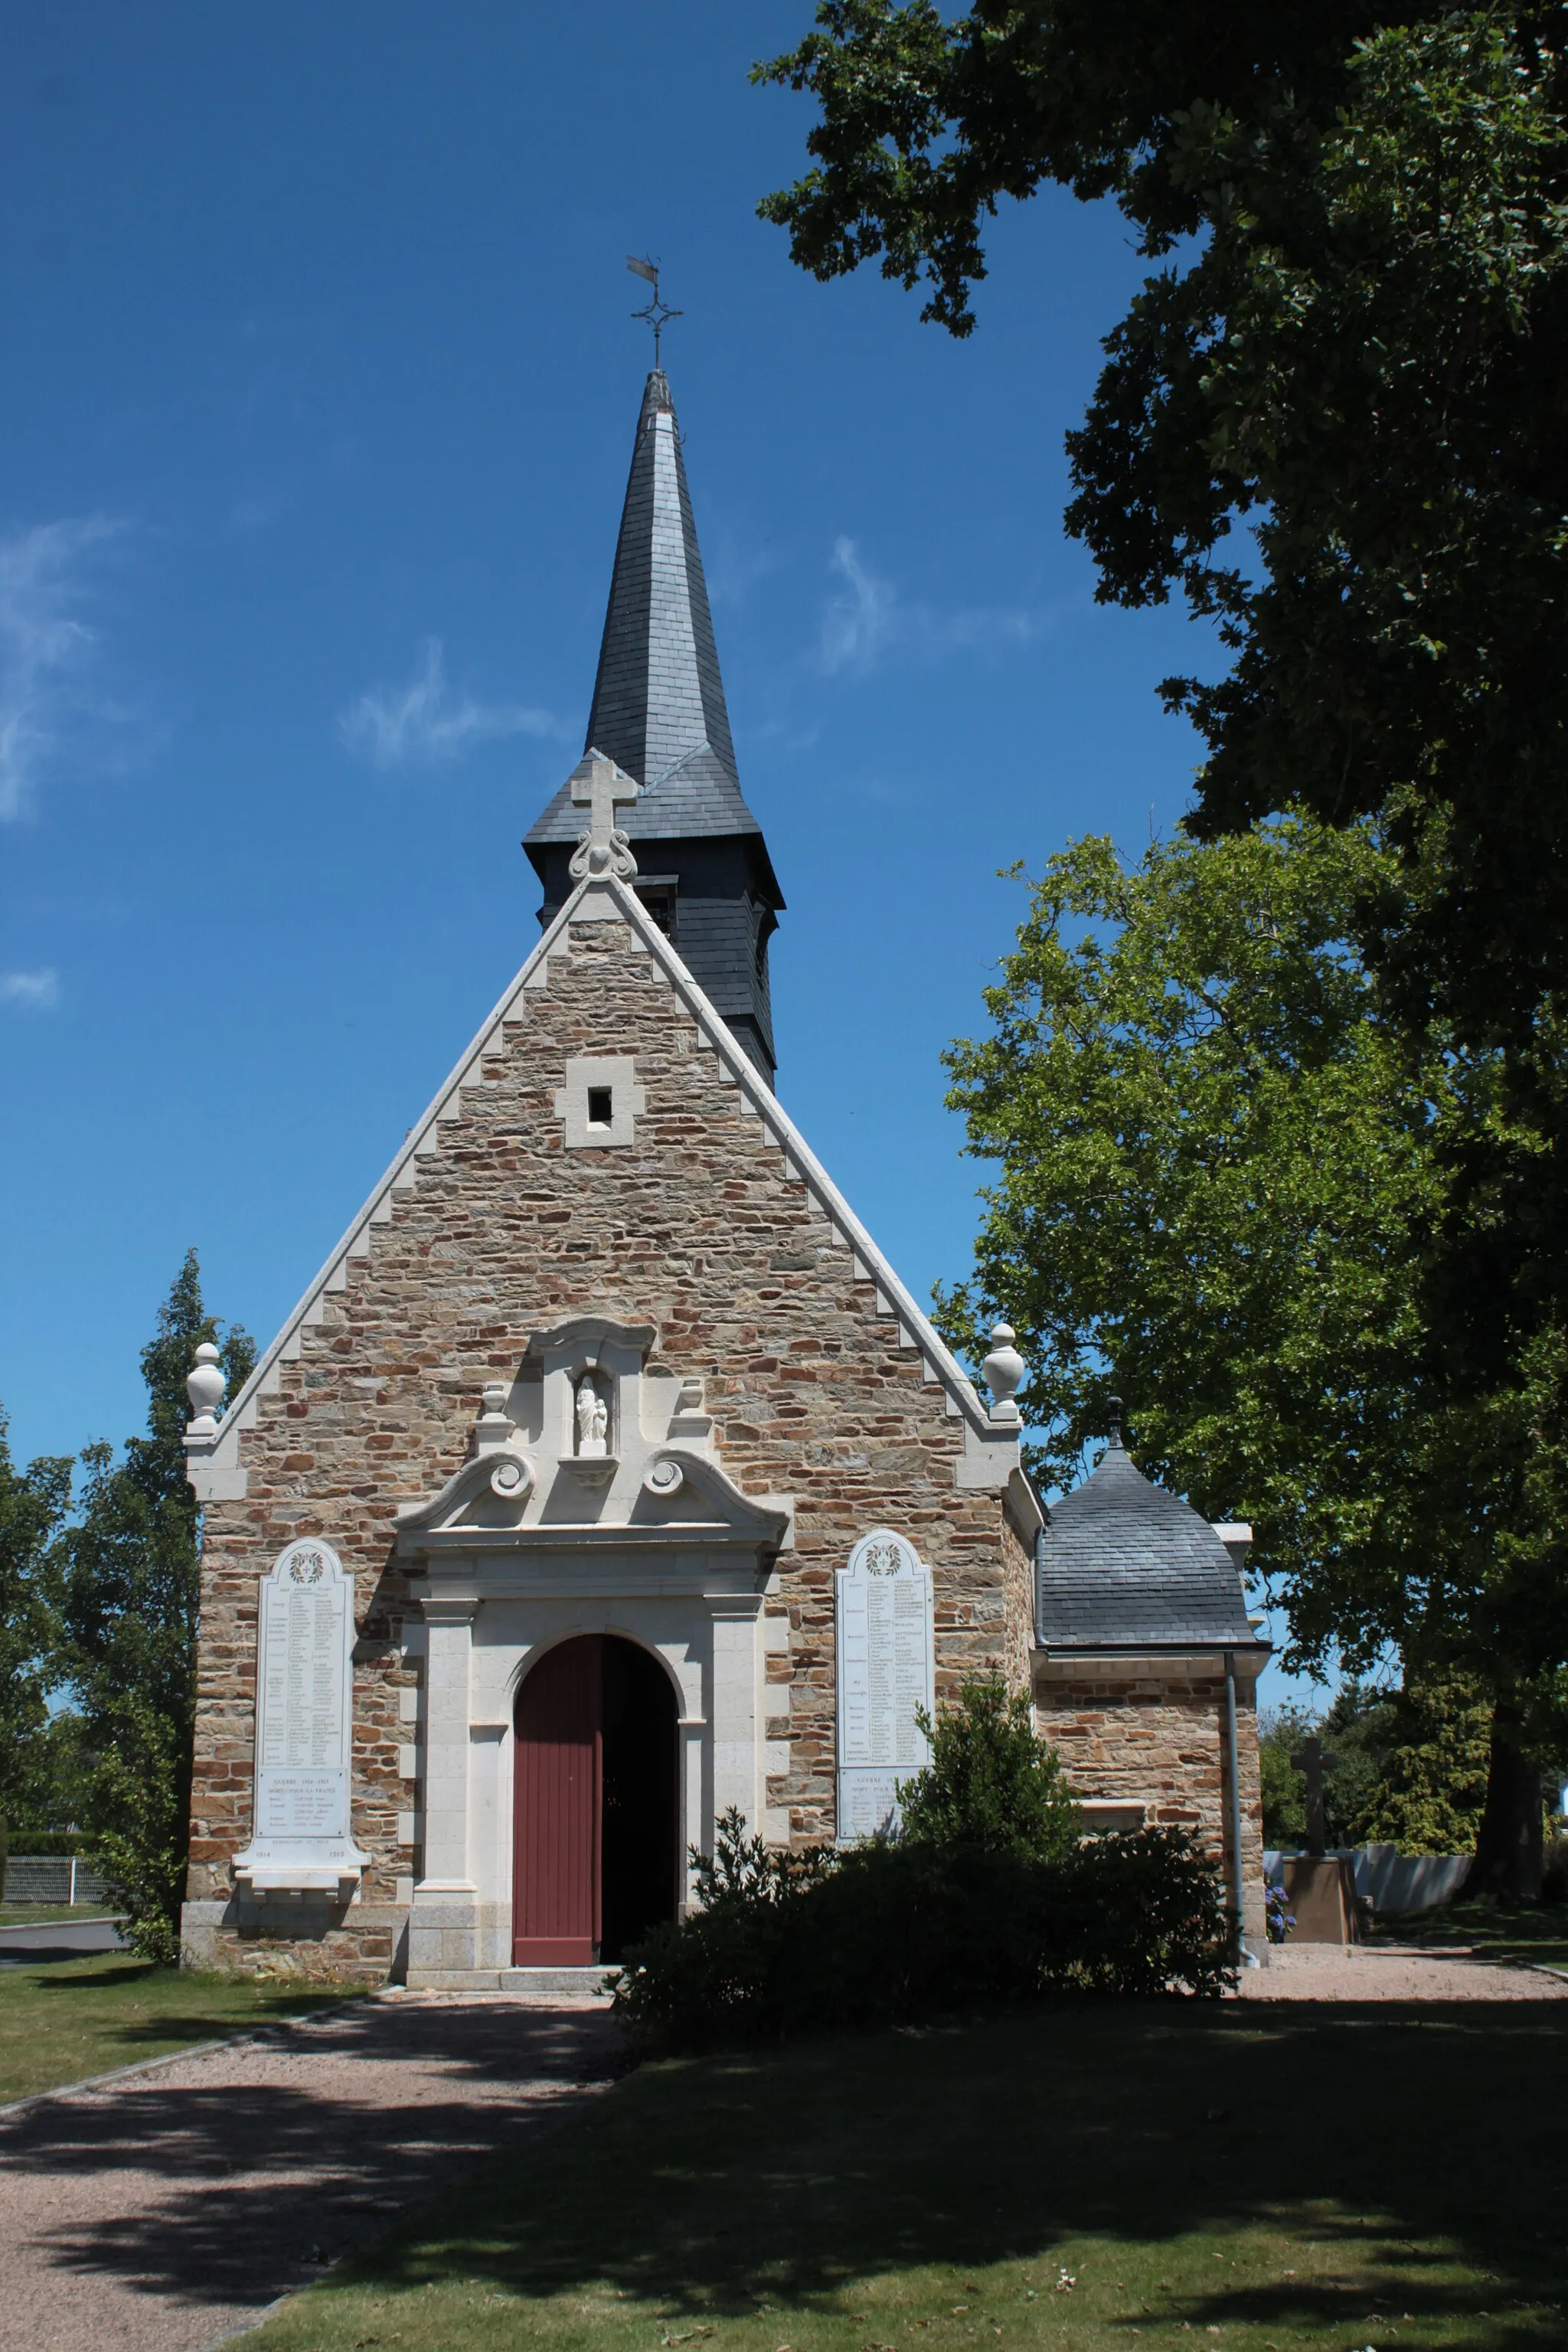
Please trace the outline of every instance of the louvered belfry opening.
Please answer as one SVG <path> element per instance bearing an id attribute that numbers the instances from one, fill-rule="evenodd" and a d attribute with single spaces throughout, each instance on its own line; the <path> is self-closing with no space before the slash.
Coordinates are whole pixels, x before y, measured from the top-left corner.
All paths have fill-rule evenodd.
<path id="1" fill-rule="evenodd" d="M 677 1724 L 674 1690 L 658 1662 L 635 1643 L 613 1635 L 582 1635 L 549 1650 L 524 1679 L 518 1698 L 514 1780 L 513 1965 L 522 1967 L 587 1965 L 618 1959 L 651 1926 L 676 1915 L 678 1852 Z"/>
<path id="2" fill-rule="evenodd" d="M 658 370 L 647 378 L 633 449 L 584 749 L 614 761 L 640 788 L 622 820 L 639 867 L 639 883 L 653 915 L 752 1061 L 772 1083 L 775 1068 L 767 949 L 784 903 L 761 827 L 742 793 L 681 444 L 668 380 Z M 548 923 L 570 893 L 569 861 L 584 824 L 567 784 L 561 788 L 526 837 L 525 846 L 543 886 L 542 920 Z"/>

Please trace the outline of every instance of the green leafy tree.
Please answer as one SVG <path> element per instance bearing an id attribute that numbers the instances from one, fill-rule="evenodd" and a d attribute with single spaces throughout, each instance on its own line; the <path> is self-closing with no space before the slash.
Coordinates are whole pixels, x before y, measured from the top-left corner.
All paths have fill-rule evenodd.
<path id="1" fill-rule="evenodd" d="M 1464 1674 L 1437 1674 L 1393 1691 L 1352 1683 L 1342 1687 L 1323 1717 L 1296 1705 L 1271 1711 L 1259 1725 L 1266 1845 L 1299 1847 L 1306 1839 L 1305 1775 L 1290 1763 L 1307 1736 L 1317 1733 L 1324 1751 L 1325 1824 L 1330 1843 L 1349 1846 L 1387 1842 L 1407 1854 L 1465 1854 L 1475 1847 L 1487 1788 L 1493 1702 L 1486 1687 Z"/>
<path id="2" fill-rule="evenodd" d="M 187 1851 L 199 1592 L 199 1515 L 185 1475 L 184 1432 L 190 1412 L 184 1384 L 200 1341 L 216 1341 L 231 1396 L 251 1370 L 256 1351 L 247 1333 L 235 1327 L 223 1335 L 203 1304 L 196 1253 L 191 1250 L 159 1314 L 156 1335 L 142 1352 L 142 1366 L 149 1394 L 148 1433 L 128 1442 L 122 1462 L 101 1442 L 84 1449 L 87 1481 L 79 1501 L 79 1523 L 63 1538 L 66 1654 L 87 1757 L 84 1796 L 87 1849 L 125 1908 L 132 1942 L 146 1956 L 165 1962 L 178 1957 L 177 1926 Z"/>
<path id="3" fill-rule="evenodd" d="M 1079 1807 L 1064 1783 L 1058 1755 L 1036 1735 L 1027 1696 L 1010 1692 L 998 1677 L 965 1683 L 953 1703 L 939 1710 L 934 1725 L 922 1710 L 918 1719 L 931 1742 L 931 1762 L 900 1788 L 903 1838 L 914 1844 L 984 1854 L 1057 1859 L 1073 1850 L 1081 1828 Z"/>
<path id="4" fill-rule="evenodd" d="M 1527 1619 L 1543 1592 L 1568 1588 L 1553 1530 L 1568 1523 L 1568 1062 L 1562 1032 L 1568 992 L 1568 52 L 1560 5 L 1382 9 L 1372 0 L 1289 0 L 1216 16 L 1191 0 L 1038 0 L 1027 8 L 984 0 L 948 21 L 928 0 L 823 0 L 812 35 L 755 74 L 814 94 L 813 168 L 760 208 L 789 231 L 795 261 L 826 279 L 875 259 L 889 278 L 929 289 L 924 316 L 967 335 L 988 215 L 1050 181 L 1120 205 L 1152 269 L 1106 346 L 1107 362 L 1082 427 L 1068 437 L 1074 488 L 1066 522 L 1095 556 L 1100 600 L 1136 607 L 1178 595 L 1217 629 L 1224 675 L 1165 680 L 1166 705 L 1188 714 L 1205 745 L 1189 829 L 1209 838 L 1291 809 L 1339 824 L 1374 814 L 1404 867 L 1404 886 L 1367 892 L 1349 918 L 1416 1042 L 1435 1010 L 1471 1054 L 1496 1056 L 1505 1117 L 1471 1119 L 1439 1139 L 1454 1184 L 1425 1244 L 1426 1322 L 1441 1334 L 1447 1381 L 1471 1392 L 1467 1456 L 1500 1465 L 1483 1548 L 1497 1631 L 1492 1757 L 1477 1873 L 1490 1885 L 1526 1883 L 1544 1715 L 1563 1702 L 1556 1632 L 1532 1636 Z"/>
<path id="5" fill-rule="evenodd" d="M 1363 1811 L 1362 1830 L 1364 1840 L 1390 1842 L 1408 1854 L 1465 1854 L 1474 1850 L 1483 1813 L 1489 1769 L 1492 1706 L 1489 1690 L 1470 1676 L 1450 1673 L 1409 1684 L 1393 1697 L 1381 1765 Z"/>
<path id="6" fill-rule="evenodd" d="M 68 1704 L 68 1694 L 57 1681 L 51 1694 L 52 1711 L 39 1737 L 36 1769 L 29 1787 L 10 1819 L 12 1852 L 39 1854 L 69 1854 L 77 1850 L 86 1810 L 86 1764 L 81 1743 L 81 1719 Z M 58 1644 L 58 1639 L 52 1655 L 53 1673 L 58 1677 L 64 1664 Z"/>
<path id="7" fill-rule="evenodd" d="M 1293 1703 L 1259 1711 L 1258 1730 L 1264 1845 L 1268 1849 L 1294 1850 L 1305 1844 L 1307 1832 L 1305 1776 L 1291 1763 L 1304 1738 L 1319 1729 L 1318 1720 L 1310 1710 Z"/>
<path id="8" fill-rule="evenodd" d="M 58 1626 L 50 1571 L 52 1548 L 70 1504 L 71 1465 L 70 1457 L 40 1457 L 22 1472 L 11 1460 L 5 1416 L 0 1412 L 0 1843 L 5 1838 L 7 1825 L 35 1810 L 47 1780 L 49 1748 L 47 1700 L 56 1676 Z M 4 1854 L 0 1850 L 0 1889 L 3 1893 Z"/>
<path id="9" fill-rule="evenodd" d="M 966 1114 L 971 1150 L 999 1164 L 976 1246 L 976 1276 L 938 1307 L 948 1336 L 977 1355 L 994 1314 L 1014 1322 L 1032 1367 L 1022 1398 L 1042 1476 L 1069 1485 L 1113 1391 L 1128 1401 L 1140 1465 L 1214 1517 L 1253 1522 L 1253 1568 L 1289 1612 L 1291 1664 L 1321 1671 L 1336 1651 L 1354 1674 L 1369 1672 L 1394 1644 L 1412 1675 L 1458 1666 L 1486 1681 L 1508 1756 L 1526 1758 L 1560 1719 L 1568 1617 L 1549 1460 L 1538 1441 L 1540 1400 L 1524 1381 L 1504 1381 L 1480 1400 L 1454 1382 L 1427 1317 L 1422 1264 L 1455 1197 L 1447 1141 L 1501 1122 L 1496 1058 L 1464 1054 L 1435 1032 L 1419 1056 L 1350 939 L 1354 908 L 1370 890 L 1399 888 L 1397 863 L 1368 825 L 1338 830 L 1296 817 L 1203 845 L 1180 836 L 1126 869 L 1105 839 L 1086 839 L 1049 860 L 999 984 L 986 992 L 991 1034 L 951 1048 L 952 1105 Z"/>
<path id="10" fill-rule="evenodd" d="M 1349 0 L 1282 0 L 1215 17 L 1193 0 L 1038 0 L 1027 8 L 985 0 L 947 21 L 928 0 L 824 0 L 812 35 L 754 76 L 811 91 L 822 111 L 806 142 L 814 168 L 760 208 L 789 230 L 794 258 L 824 279 L 877 259 L 886 276 L 929 289 L 925 317 L 968 335 L 987 215 L 1053 181 L 1088 200 L 1114 198 L 1153 269 L 1107 343 L 1108 361 L 1083 427 L 1068 437 L 1076 494 L 1067 521 L 1095 555 L 1101 599 L 1136 606 L 1182 593 L 1195 614 L 1216 620 L 1231 667 L 1216 684 L 1173 678 L 1163 690 L 1205 738 L 1196 824 L 1211 833 L 1295 806 L 1333 822 L 1373 812 L 1399 820 L 1401 845 L 1442 877 L 1413 928 L 1402 905 L 1391 939 L 1425 989 L 1481 1038 L 1505 1032 L 1532 1054 L 1538 1013 L 1568 984 L 1568 867 L 1561 819 L 1568 686 L 1561 654 L 1568 607 L 1568 60 L 1560 5 L 1394 10 Z M 1238 524 L 1252 541 L 1245 556 L 1221 560 Z"/>
<path id="11" fill-rule="evenodd" d="M 1325 1825 L 1330 1844 L 1354 1848 L 1371 1840 L 1373 1808 L 1390 1750 L 1398 1735 L 1398 1696 L 1382 1686 L 1352 1681 L 1340 1688 L 1317 1730 L 1331 1762 L 1324 1773 Z"/>

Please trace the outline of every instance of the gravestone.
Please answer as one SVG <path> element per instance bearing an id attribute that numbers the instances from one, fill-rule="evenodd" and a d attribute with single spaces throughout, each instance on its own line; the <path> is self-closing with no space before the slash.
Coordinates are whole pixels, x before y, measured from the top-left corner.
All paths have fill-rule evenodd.
<path id="1" fill-rule="evenodd" d="M 251 1844 L 235 1862 L 236 1877 L 247 1879 L 253 1891 L 333 1892 L 356 1878 L 369 1859 L 353 1845 L 350 1833 L 353 1619 L 353 1583 L 330 1544 L 310 1537 L 289 1544 L 259 1587 L 253 1828 Z"/>
<path id="2" fill-rule="evenodd" d="M 850 1843 L 898 1823 L 898 1788 L 929 1761 L 930 1744 L 915 1720 L 919 1708 L 931 1715 L 933 1706 L 932 1579 L 909 1540 L 884 1528 L 860 1539 L 837 1578 L 837 1832 L 839 1843 Z"/>
<path id="3" fill-rule="evenodd" d="M 1288 1906 L 1296 1923 L 1287 1937 L 1290 1944 L 1320 1943 L 1349 1945 L 1358 1940 L 1360 1933 L 1352 1864 L 1344 1856 L 1300 1854 L 1284 1859 L 1281 1872 Z"/>

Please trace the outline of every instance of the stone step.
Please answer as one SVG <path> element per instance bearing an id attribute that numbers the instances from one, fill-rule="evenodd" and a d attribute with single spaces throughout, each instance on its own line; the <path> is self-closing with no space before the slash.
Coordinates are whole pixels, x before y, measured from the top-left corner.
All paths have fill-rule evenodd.
<path id="1" fill-rule="evenodd" d="M 586 1967 L 555 1967 L 456 1969 L 409 1969 L 406 1976 L 407 1990 L 458 1993 L 506 1993 L 517 1998 L 547 2000 L 602 1995 L 606 1978 L 614 1972 L 614 1964 L 603 1963 Z"/>
<path id="2" fill-rule="evenodd" d="M 603 1990 L 607 1977 L 616 1973 L 616 1963 L 603 1963 L 584 1967 L 527 1967 L 504 1969 L 499 1972 L 500 1990 L 515 1993 L 556 1994 L 597 1993 Z"/>

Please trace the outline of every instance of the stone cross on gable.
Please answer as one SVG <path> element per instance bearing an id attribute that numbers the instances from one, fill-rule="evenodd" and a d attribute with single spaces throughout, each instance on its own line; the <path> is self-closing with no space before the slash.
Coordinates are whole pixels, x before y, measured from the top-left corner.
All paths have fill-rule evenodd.
<path id="1" fill-rule="evenodd" d="M 1324 1771 L 1335 1765 L 1338 1759 L 1324 1751 L 1315 1733 L 1304 1739 L 1301 1749 L 1289 1758 L 1291 1768 L 1302 1773 L 1306 1780 L 1306 1817 L 1308 1851 L 1314 1856 L 1322 1856 L 1326 1850 L 1326 1832 Z"/>
<path id="2" fill-rule="evenodd" d="M 613 874 L 627 882 L 637 875 L 637 866 L 626 834 L 616 823 L 616 808 L 636 803 L 640 788 L 610 760 L 596 754 L 570 779 L 573 803 L 589 809 L 589 823 L 569 864 L 574 880 Z"/>

